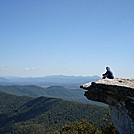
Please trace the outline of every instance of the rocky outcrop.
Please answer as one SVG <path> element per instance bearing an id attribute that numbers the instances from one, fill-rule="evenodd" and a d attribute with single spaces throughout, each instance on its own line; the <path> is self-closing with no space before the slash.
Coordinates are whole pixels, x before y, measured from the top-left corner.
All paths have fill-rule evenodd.
<path id="1" fill-rule="evenodd" d="M 80 88 L 82 88 L 86 90 L 85 92 L 85 96 L 90 100 L 101 102 L 102 102 L 109 105 L 111 112 L 111 118 L 115 127 L 116 127 L 120 134 L 134 134 L 134 79 L 121 79 L 117 78 L 115 79 L 102 79 L 96 82 L 88 83 L 85 84 L 80 86 Z"/>

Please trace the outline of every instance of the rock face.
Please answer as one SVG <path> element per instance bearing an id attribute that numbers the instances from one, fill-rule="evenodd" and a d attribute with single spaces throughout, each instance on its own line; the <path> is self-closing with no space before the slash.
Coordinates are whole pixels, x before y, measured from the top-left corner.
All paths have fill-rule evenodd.
<path id="1" fill-rule="evenodd" d="M 116 127 L 120 134 L 134 134 L 134 79 L 121 79 L 118 78 L 114 79 L 102 79 L 96 82 L 88 83 L 85 84 L 80 86 L 80 88 L 82 88 L 86 90 L 84 95 L 90 100 L 101 102 L 102 102 L 109 105 L 111 112 L 111 118 L 115 127 Z"/>

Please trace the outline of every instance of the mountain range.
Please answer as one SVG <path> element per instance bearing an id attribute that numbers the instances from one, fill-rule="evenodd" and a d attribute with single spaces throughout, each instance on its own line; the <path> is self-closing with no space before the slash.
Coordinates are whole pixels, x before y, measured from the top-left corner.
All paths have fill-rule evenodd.
<path id="1" fill-rule="evenodd" d="M 104 125 L 105 123 L 101 122 L 109 110 L 107 108 L 95 106 L 87 104 L 84 104 L 76 102 L 68 101 L 60 99 L 45 97 L 40 97 L 36 98 L 21 96 L 11 95 L 6 93 L 0 92 L 0 133 L 3 134 L 7 134 L 11 133 L 18 134 L 32 134 L 32 133 L 36 134 L 40 134 L 47 133 L 47 132 L 51 133 L 57 130 L 61 130 L 64 125 L 70 122 L 72 122 L 82 120 L 86 120 L 93 123 L 97 126 L 100 127 Z"/>
<path id="2" fill-rule="evenodd" d="M 95 81 L 99 79 L 99 77 L 97 76 L 89 76 L 85 77 L 81 76 L 71 76 L 55 75 L 51 75 L 53 76 L 39 77 L 0 77 L 0 91 L 15 95 L 24 96 L 38 97 L 42 96 L 49 97 L 60 98 L 66 100 L 71 100 L 85 103 L 99 105 L 103 105 L 104 107 L 104 104 L 98 103 L 92 101 L 88 101 L 84 96 L 84 91 L 79 88 L 79 87 L 81 84 L 82 83 L 90 82 L 91 81 Z"/>
<path id="3" fill-rule="evenodd" d="M 105 106 L 104 104 L 99 103 L 92 101 L 87 100 L 84 96 L 84 90 L 83 90 L 79 88 L 76 89 L 68 88 L 60 86 L 52 86 L 45 88 L 33 85 L 9 85 L 11 86 L 0 85 L 0 91 L 3 92 L 19 96 L 23 96 L 38 97 L 43 96 L 47 97 L 60 98 L 65 100 L 74 101 L 80 102 L 88 104 Z"/>
<path id="4" fill-rule="evenodd" d="M 48 77 L 30 78 L 8 77 L 0 77 L 0 133 L 5 134 L 13 133 L 14 134 L 45 134 L 43 133 L 52 134 L 60 134 L 69 133 L 75 131 L 82 133 L 102 133 L 106 134 L 116 129 L 111 126 L 111 122 L 109 118 L 109 108 L 105 105 L 91 101 L 87 100 L 84 95 L 84 90 L 80 89 L 81 82 L 84 83 L 88 82 L 95 81 L 100 78 L 97 76 L 91 77 L 59 76 L 46 76 Z M 110 133 L 113 134 L 118 134 L 116 133 Z"/>
<path id="5" fill-rule="evenodd" d="M 98 76 L 72 76 L 56 75 L 50 75 L 52 76 L 38 77 L 8 77 L 10 76 L 4 77 L 0 77 L 0 85 L 19 85 L 17 84 L 22 85 L 35 85 L 44 87 L 51 86 L 61 86 L 74 88 L 78 88 L 81 83 L 84 83 L 96 81 L 101 78 Z"/>

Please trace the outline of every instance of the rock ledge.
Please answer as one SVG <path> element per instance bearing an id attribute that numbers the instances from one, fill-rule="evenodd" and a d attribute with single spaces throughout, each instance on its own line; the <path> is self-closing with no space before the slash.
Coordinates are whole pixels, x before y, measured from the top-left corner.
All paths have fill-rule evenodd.
<path id="1" fill-rule="evenodd" d="M 102 102 L 109 105 L 111 112 L 111 118 L 115 127 L 116 127 L 120 134 L 134 134 L 134 79 L 125 79 L 118 78 L 114 79 L 102 79 L 96 82 L 88 83 L 82 85 L 79 87 L 85 89 L 85 94 L 84 94 L 87 98 L 87 99 L 95 101 Z"/>

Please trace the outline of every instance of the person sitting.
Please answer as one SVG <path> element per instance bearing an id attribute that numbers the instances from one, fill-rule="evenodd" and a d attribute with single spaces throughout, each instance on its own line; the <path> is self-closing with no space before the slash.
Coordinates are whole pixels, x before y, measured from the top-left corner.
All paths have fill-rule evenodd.
<path id="1" fill-rule="evenodd" d="M 106 73 L 102 74 L 102 79 L 109 78 L 109 79 L 113 79 L 114 77 L 112 72 L 109 67 L 106 67 Z"/>

